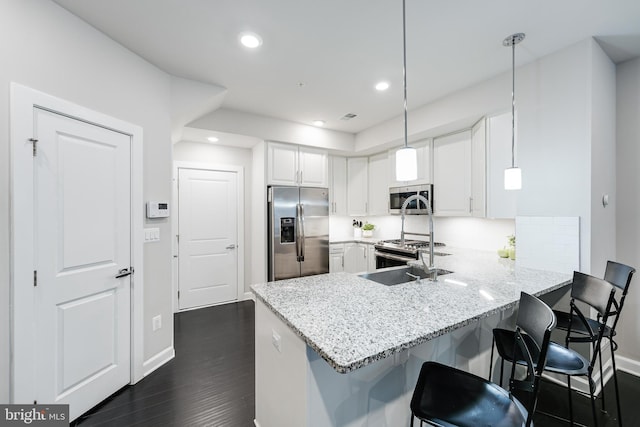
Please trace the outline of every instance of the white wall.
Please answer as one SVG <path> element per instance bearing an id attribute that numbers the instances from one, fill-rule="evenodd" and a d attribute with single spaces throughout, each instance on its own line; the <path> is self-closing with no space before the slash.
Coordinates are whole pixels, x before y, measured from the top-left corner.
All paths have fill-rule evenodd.
<path id="1" fill-rule="evenodd" d="M 616 152 L 615 148 L 616 130 L 616 67 L 597 43 L 592 43 L 591 48 L 592 73 L 591 86 L 591 149 L 591 262 L 590 273 L 603 278 L 607 260 L 616 258 Z M 606 193 L 609 197 L 610 203 L 607 207 L 603 206 L 602 199 Z"/>
<path id="2" fill-rule="evenodd" d="M 639 195 L 640 183 L 640 116 L 640 58 L 617 65 L 617 98 L 616 102 L 617 118 L 617 157 L 616 235 L 617 260 L 640 270 L 640 199 Z M 640 273 L 637 273 L 631 284 L 631 289 L 628 295 L 618 328 L 618 337 L 617 341 L 620 346 L 619 354 L 640 361 L 640 310 Z"/>
<path id="3" fill-rule="evenodd" d="M 599 90 L 598 100 L 605 100 L 605 94 L 600 92 L 610 84 L 609 75 L 604 71 L 594 71 L 594 56 L 601 68 L 606 68 L 594 40 L 586 39 L 576 44 L 516 69 L 516 100 L 518 119 L 516 147 L 516 162 L 522 169 L 523 187 L 518 196 L 517 215 L 544 216 L 579 216 L 581 220 L 581 267 L 588 272 L 591 264 L 591 160 L 592 114 L 601 114 L 598 106 L 593 109 L 592 91 Z M 411 111 L 408 120 L 411 139 L 432 135 L 457 123 L 467 123 L 471 120 L 510 109 L 511 93 L 511 73 L 509 72 Z M 388 141 L 401 139 L 402 129 L 395 119 L 371 128 L 356 135 L 356 150 L 363 150 Z M 592 128 L 599 138 L 605 135 L 608 118 Z M 607 148 L 613 150 L 612 142 Z M 595 79 L 605 79 L 594 83 Z"/>
<path id="4" fill-rule="evenodd" d="M 143 127 L 144 145 L 144 199 L 171 199 L 170 86 L 169 76 L 146 62 L 52 2 L 45 0 L 21 0 L 17 1 L 2 1 L 0 17 L 0 55 L 2 62 L 0 69 L 0 133 L 0 235 L 0 402 L 9 402 L 9 357 L 10 353 L 9 318 L 9 104 L 9 84 L 13 81 Z M 144 326 L 144 355 L 145 361 L 172 345 L 173 321 L 171 306 L 171 256 L 169 220 L 153 221 L 153 226 L 160 228 L 162 240 L 158 244 L 145 245 L 144 252 L 145 271 Z M 153 333 L 151 318 L 159 314 L 163 316 L 163 328 Z"/>
<path id="5" fill-rule="evenodd" d="M 251 277 L 252 255 L 251 249 L 252 243 L 251 218 L 253 210 L 252 195 L 252 150 L 244 148 L 227 147 L 204 143 L 183 141 L 174 145 L 173 150 L 174 161 L 183 161 L 209 164 L 218 166 L 223 165 L 243 167 L 244 173 L 244 273 L 245 281 L 244 286 L 245 292 L 250 292 L 249 286 L 253 282 Z M 177 229 L 174 233 L 178 233 Z"/>

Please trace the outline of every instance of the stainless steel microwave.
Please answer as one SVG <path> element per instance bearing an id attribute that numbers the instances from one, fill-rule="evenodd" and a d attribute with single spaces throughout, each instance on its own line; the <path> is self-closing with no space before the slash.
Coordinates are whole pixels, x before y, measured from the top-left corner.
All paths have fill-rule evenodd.
<path id="1" fill-rule="evenodd" d="M 430 202 L 430 206 L 433 212 L 433 184 L 421 184 L 423 185 L 418 185 L 398 187 L 389 187 L 389 206 L 390 214 L 401 214 L 401 208 L 403 204 L 410 196 L 418 194 L 423 196 Z M 408 205 L 406 211 L 406 215 L 424 215 L 428 214 L 427 207 L 422 201 L 412 200 Z"/>

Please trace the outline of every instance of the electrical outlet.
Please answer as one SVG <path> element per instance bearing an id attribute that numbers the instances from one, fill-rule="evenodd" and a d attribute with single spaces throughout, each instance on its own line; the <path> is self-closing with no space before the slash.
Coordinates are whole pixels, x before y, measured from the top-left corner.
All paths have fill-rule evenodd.
<path id="1" fill-rule="evenodd" d="M 152 322 L 153 327 L 153 331 L 155 331 L 161 328 L 162 327 L 161 320 L 161 315 L 160 315 L 153 317 Z"/>
<path id="2" fill-rule="evenodd" d="M 272 342 L 273 346 L 277 349 L 277 351 L 281 353 L 282 352 L 281 343 L 281 338 L 278 333 L 274 330 L 272 330 Z"/>

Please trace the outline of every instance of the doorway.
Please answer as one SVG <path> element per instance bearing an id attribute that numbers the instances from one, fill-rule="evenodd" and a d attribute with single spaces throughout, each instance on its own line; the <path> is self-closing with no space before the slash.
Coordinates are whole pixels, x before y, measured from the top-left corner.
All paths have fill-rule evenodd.
<path id="1" fill-rule="evenodd" d="M 244 273 L 243 226 L 244 222 L 243 201 L 243 171 L 241 167 L 200 165 L 187 162 L 175 162 L 175 175 L 178 212 L 175 255 L 177 271 L 177 311 L 187 310 L 241 300 L 244 292 Z"/>
<path id="2" fill-rule="evenodd" d="M 11 399 L 13 403 L 70 404 L 70 418 L 74 419 L 128 383 L 134 383 L 142 377 L 142 242 L 134 237 L 142 232 L 142 197 L 141 165 L 142 161 L 141 128 L 16 84 L 11 85 L 12 240 L 12 372 Z"/>

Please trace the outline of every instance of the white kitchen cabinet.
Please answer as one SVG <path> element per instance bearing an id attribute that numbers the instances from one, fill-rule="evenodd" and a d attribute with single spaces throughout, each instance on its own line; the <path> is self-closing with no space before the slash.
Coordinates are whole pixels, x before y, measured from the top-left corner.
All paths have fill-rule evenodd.
<path id="1" fill-rule="evenodd" d="M 471 130 L 471 200 L 472 210 L 471 215 L 474 217 L 486 217 L 486 123 L 484 117 L 474 125 Z"/>
<path id="2" fill-rule="evenodd" d="M 367 271 L 372 272 L 376 270 L 375 246 L 372 244 L 367 244 Z"/>
<path id="3" fill-rule="evenodd" d="M 328 155 L 326 151 L 317 149 L 287 144 L 275 143 L 268 143 L 267 166 L 268 185 L 294 185 L 316 187 L 328 187 Z"/>
<path id="4" fill-rule="evenodd" d="M 329 248 L 330 253 L 329 264 L 329 269 L 330 273 L 341 272 L 345 271 L 344 255 L 345 245 L 343 244 L 331 244 Z"/>
<path id="5" fill-rule="evenodd" d="M 516 214 L 517 199 L 518 191 L 504 190 L 504 169 L 511 167 L 511 112 L 486 118 L 487 136 L 487 217 L 494 218 L 515 218 Z"/>
<path id="6" fill-rule="evenodd" d="M 389 195 L 388 197 L 390 179 L 389 174 L 390 170 L 388 153 L 383 153 L 369 157 L 368 166 L 368 199 L 367 203 L 368 211 L 368 215 L 389 215 Z"/>
<path id="7" fill-rule="evenodd" d="M 367 271 L 368 267 L 367 258 L 368 258 L 367 247 L 369 245 L 362 243 L 355 242 L 344 244 L 344 272 L 357 273 Z"/>
<path id="8" fill-rule="evenodd" d="M 429 184 L 433 182 L 432 175 L 432 163 L 431 159 L 432 147 L 432 139 L 427 139 L 410 144 L 412 147 L 416 148 L 417 153 L 417 179 L 414 181 L 396 181 L 395 177 L 396 175 L 396 153 L 399 148 L 393 149 L 389 151 L 390 186 L 402 186 L 418 184 Z"/>
<path id="9" fill-rule="evenodd" d="M 368 159 L 365 157 L 360 157 L 356 158 L 347 158 L 347 213 L 351 216 L 365 216 L 368 212 Z"/>
<path id="10" fill-rule="evenodd" d="M 471 130 L 466 130 L 457 133 L 435 138 L 433 146 L 434 150 L 434 214 L 441 216 L 471 216 L 472 209 L 471 202 L 471 158 L 472 154 L 471 143 Z"/>
<path id="11" fill-rule="evenodd" d="M 329 194 L 330 210 L 330 215 L 347 215 L 347 161 L 346 157 L 330 156 L 330 190 Z"/>
<path id="12" fill-rule="evenodd" d="M 485 120 L 481 119 L 470 129 L 435 138 L 433 143 L 434 153 L 433 166 L 434 174 L 433 178 L 434 190 L 434 214 L 440 216 L 463 216 L 486 217 L 486 131 Z"/>

